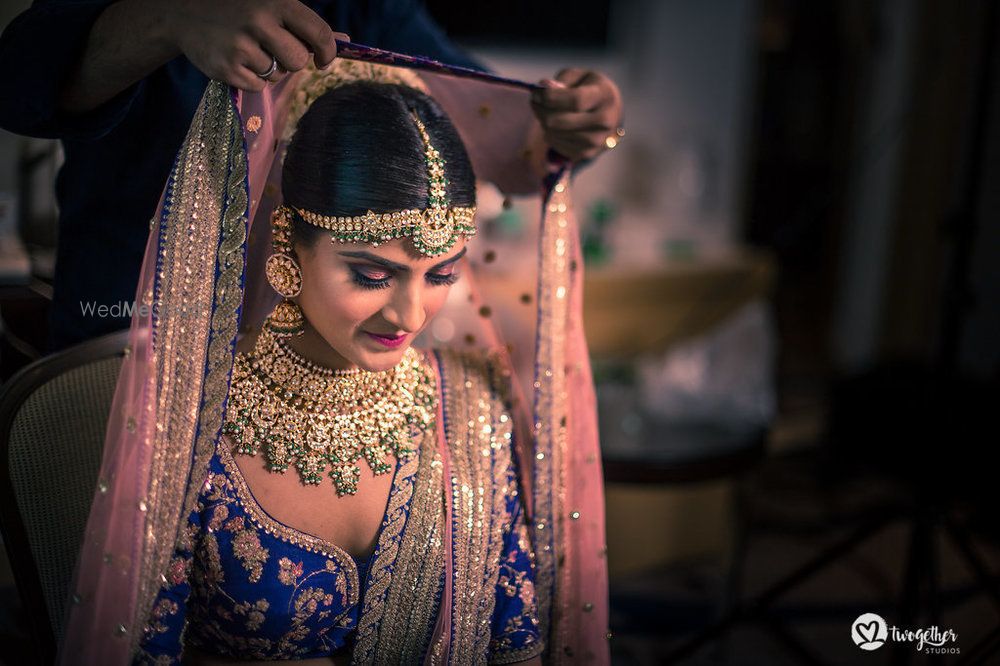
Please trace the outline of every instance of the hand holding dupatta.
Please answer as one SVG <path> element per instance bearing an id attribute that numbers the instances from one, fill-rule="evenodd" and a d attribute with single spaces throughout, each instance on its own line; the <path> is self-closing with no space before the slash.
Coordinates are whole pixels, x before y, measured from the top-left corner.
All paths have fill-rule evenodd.
<path id="1" fill-rule="evenodd" d="M 201 0 L 187 0 L 173 3 L 176 8 L 170 12 L 173 40 L 177 48 L 200 70 L 211 78 L 222 81 L 246 91 L 259 92 L 267 83 L 279 81 L 285 73 L 299 71 L 312 60 L 320 70 L 330 64 L 337 55 L 337 39 L 351 41 L 347 34 L 335 32 L 321 16 L 298 0 L 228 0 L 208 2 Z M 260 75 L 270 69 L 272 56 L 275 60 L 275 68 L 265 79 Z"/>
<path id="2" fill-rule="evenodd" d="M 531 101 L 532 109 L 542 126 L 546 143 L 571 162 L 576 162 L 593 159 L 603 151 L 614 147 L 621 135 L 622 103 L 621 93 L 612 79 L 597 71 L 574 68 L 560 70 L 554 79 L 546 79 L 539 83 L 545 88 L 533 90 Z"/>
<path id="3" fill-rule="evenodd" d="M 62 111 L 77 114 L 93 110 L 178 56 L 183 55 L 208 78 L 219 80 L 245 91 L 261 91 L 268 82 L 277 82 L 285 73 L 299 71 L 311 61 L 321 68 L 333 61 L 337 52 L 337 39 L 350 41 L 346 34 L 335 32 L 322 17 L 298 0 L 230 0 L 209 2 L 193 1 L 132 0 L 112 3 L 100 14 L 91 29 L 77 66 L 65 82 L 59 103 Z M 265 80 L 260 75 L 270 69 L 272 55 L 275 59 L 275 68 Z"/>

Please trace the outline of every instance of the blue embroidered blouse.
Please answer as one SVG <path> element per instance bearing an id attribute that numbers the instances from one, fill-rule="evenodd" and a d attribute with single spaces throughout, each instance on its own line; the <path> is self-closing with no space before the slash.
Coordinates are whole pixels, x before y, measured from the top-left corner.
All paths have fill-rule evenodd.
<path id="1" fill-rule="evenodd" d="M 363 599 L 369 583 L 368 562 L 360 562 L 334 544 L 286 526 L 268 515 L 254 498 L 223 441 L 210 461 L 209 473 L 157 597 L 134 664 L 179 664 L 185 644 L 205 653 L 245 660 L 301 659 L 328 656 L 344 646 L 351 646 L 360 620 Z M 507 507 L 510 529 L 504 532 L 490 643 L 489 663 L 510 663 L 526 660 L 541 652 L 533 576 L 533 563 L 513 467 L 508 469 Z M 392 506 L 403 462 L 398 460 L 388 503 Z M 440 605 L 440 584 L 435 607 Z"/>

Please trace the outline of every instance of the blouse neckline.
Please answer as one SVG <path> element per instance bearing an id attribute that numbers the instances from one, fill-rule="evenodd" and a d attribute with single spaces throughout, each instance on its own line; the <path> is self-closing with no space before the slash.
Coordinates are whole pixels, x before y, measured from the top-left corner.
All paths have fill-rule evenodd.
<path id="1" fill-rule="evenodd" d="M 351 604 L 356 603 L 360 594 L 359 570 L 366 571 L 378 552 L 378 546 L 383 527 L 386 521 L 386 512 L 391 505 L 398 486 L 396 481 L 402 462 L 397 458 L 386 506 L 376 538 L 375 551 L 365 559 L 356 558 L 345 550 L 333 542 L 285 524 L 269 514 L 257 500 L 233 457 L 227 437 L 223 436 L 218 447 L 220 460 L 233 483 L 239 500 L 251 521 L 255 523 L 259 528 L 284 541 L 335 560 L 348 575 L 348 590 L 354 590 L 355 594 L 349 595 Z"/>

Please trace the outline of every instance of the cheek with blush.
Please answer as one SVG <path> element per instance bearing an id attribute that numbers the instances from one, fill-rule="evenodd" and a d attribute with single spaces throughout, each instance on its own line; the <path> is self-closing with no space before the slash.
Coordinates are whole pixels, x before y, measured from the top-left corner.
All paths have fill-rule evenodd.
<path id="1" fill-rule="evenodd" d="M 362 324 L 378 314 L 384 305 L 385 295 L 379 292 L 358 290 L 342 267 L 331 268 L 316 266 L 318 262 L 307 257 L 302 260 L 303 283 L 302 290 L 297 300 L 308 322 L 331 346 L 346 356 L 351 356 L 344 347 L 352 344 L 352 338 Z"/>
<path id="2" fill-rule="evenodd" d="M 374 370 L 390 368 L 443 308 L 457 275 L 453 262 L 432 264 L 430 259 L 414 258 L 402 241 L 380 246 L 377 254 L 365 246 L 319 244 L 310 248 L 302 248 L 299 261 L 303 275 L 302 291 L 296 299 L 308 323 L 306 334 L 298 343 L 303 349 L 311 350 L 314 358 L 324 358 L 323 348 L 331 349 L 348 363 Z"/>

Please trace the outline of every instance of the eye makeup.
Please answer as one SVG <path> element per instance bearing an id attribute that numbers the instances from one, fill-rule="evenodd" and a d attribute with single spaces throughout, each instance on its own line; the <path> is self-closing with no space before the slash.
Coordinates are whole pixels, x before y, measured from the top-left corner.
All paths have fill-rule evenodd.
<path id="1" fill-rule="evenodd" d="M 349 266 L 352 281 L 358 286 L 365 289 L 383 289 L 389 287 L 388 277 L 377 278 L 373 278 L 367 275 L 353 266 Z"/>
<path id="2" fill-rule="evenodd" d="M 374 290 L 388 288 L 390 284 L 388 275 L 376 278 L 367 274 L 362 270 L 354 266 L 349 266 L 352 281 L 361 288 Z M 458 272 L 453 271 L 446 274 L 429 272 L 425 274 L 425 278 L 430 285 L 435 286 L 448 286 L 453 284 L 458 280 L 459 276 Z"/>
<path id="3" fill-rule="evenodd" d="M 372 263 L 356 264 L 348 264 L 352 280 L 358 287 L 366 289 L 382 289 L 390 286 L 389 279 L 393 273 L 409 273 L 411 269 L 405 265 L 394 262 L 366 251 L 347 251 L 338 253 L 345 257 L 364 260 Z M 454 284 L 459 278 L 459 274 L 453 269 L 445 274 L 440 271 L 453 267 L 458 260 L 466 254 L 466 248 L 463 249 L 453 257 L 433 266 L 425 275 L 426 281 L 433 286 L 446 286 Z"/>
<path id="4" fill-rule="evenodd" d="M 459 276 L 458 272 L 453 271 L 447 274 L 435 273 L 427 273 L 425 277 L 430 284 L 444 286 L 453 284 L 458 280 Z"/>

